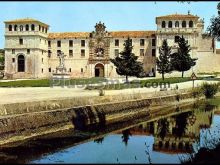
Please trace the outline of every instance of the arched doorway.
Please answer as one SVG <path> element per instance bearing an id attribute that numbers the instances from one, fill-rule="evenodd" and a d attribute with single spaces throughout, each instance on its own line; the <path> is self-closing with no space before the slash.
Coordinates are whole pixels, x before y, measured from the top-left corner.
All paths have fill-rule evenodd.
<path id="1" fill-rule="evenodd" d="M 96 64 L 95 67 L 95 77 L 104 77 L 104 65 L 99 63 L 100 64 Z"/>
<path id="2" fill-rule="evenodd" d="M 23 55 L 19 55 L 18 58 L 17 62 L 18 60 L 18 72 L 25 72 L 25 59 Z"/>

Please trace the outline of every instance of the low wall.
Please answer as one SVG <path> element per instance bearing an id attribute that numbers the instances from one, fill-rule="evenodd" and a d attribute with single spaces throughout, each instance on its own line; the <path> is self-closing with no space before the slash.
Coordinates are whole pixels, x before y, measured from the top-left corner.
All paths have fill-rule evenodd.
<path id="1" fill-rule="evenodd" d="M 30 103 L 23 103 L 23 106 L 17 107 L 17 111 L 15 111 L 15 107 L 12 105 L 1 105 L 0 130 L 0 144 L 4 144 L 18 141 L 33 137 L 66 129 L 75 128 L 79 129 L 83 129 L 88 126 L 93 125 L 100 125 L 101 127 L 108 124 L 123 120 L 130 120 L 134 117 L 143 117 L 149 115 L 149 112 L 156 108 L 157 110 L 159 109 L 164 110 L 163 107 L 180 105 L 187 102 L 192 101 L 190 93 L 184 93 L 180 94 L 175 94 L 166 96 L 150 98 L 142 99 L 136 99 L 123 101 L 113 102 L 107 102 L 100 104 L 96 104 L 81 106 L 75 106 L 64 108 L 61 106 L 66 103 L 63 100 L 62 104 L 59 104 L 60 100 L 56 102 L 54 100 L 54 105 L 53 109 L 48 110 L 47 104 L 38 102 L 33 105 Z M 69 107 L 70 105 L 70 100 L 65 101 Z M 38 105 L 38 108 L 32 108 Z M 31 109 L 31 105 L 33 106 Z"/>

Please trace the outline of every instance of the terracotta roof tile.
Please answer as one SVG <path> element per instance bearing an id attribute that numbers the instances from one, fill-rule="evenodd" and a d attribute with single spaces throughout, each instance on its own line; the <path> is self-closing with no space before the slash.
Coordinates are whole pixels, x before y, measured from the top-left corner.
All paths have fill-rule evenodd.
<path id="1" fill-rule="evenodd" d="M 84 38 L 89 37 L 89 34 L 91 33 L 87 32 L 62 32 L 64 33 L 60 32 L 58 33 L 49 33 L 48 38 L 52 38 L 50 39 L 56 38 L 54 39 L 58 38 L 62 38 L 60 39 L 65 38 Z"/>
<path id="2" fill-rule="evenodd" d="M 148 37 L 154 35 L 155 35 L 156 32 L 154 31 L 113 31 L 108 33 L 110 33 L 110 36 L 117 38 L 124 37 L 129 37 L 127 36 L 134 37 Z M 58 33 L 49 33 L 48 38 L 54 39 L 52 38 L 58 39 L 58 38 L 62 39 L 63 38 L 85 38 L 90 36 L 90 32 L 63 32 Z"/>
<path id="3" fill-rule="evenodd" d="M 172 15 L 168 15 L 156 17 L 156 19 L 197 19 L 200 17 L 190 14 L 170 14 Z"/>
<path id="4" fill-rule="evenodd" d="M 18 19 L 6 21 L 3 22 L 6 23 L 27 23 L 36 22 L 48 27 L 49 25 L 46 24 L 37 20 L 30 18 L 26 18 L 22 19 Z"/>
<path id="5" fill-rule="evenodd" d="M 111 36 L 116 38 L 119 37 L 129 37 L 127 36 L 134 37 L 148 37 L 154 35 L 155 35 L 156 32 L 154 31 L 112 31 L 114 32 L 110 32 Z"/>

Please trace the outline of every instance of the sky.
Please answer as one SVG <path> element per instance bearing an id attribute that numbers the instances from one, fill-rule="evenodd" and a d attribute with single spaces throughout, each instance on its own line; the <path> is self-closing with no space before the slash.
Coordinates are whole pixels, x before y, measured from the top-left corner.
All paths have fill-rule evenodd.
<path id="1" fill-rule="evenodd" d="M 88 32 L 92 32 L 96 23 L 100 21 L 105 23 L 107 31 L 134 30 L 156 30 L 155 18 L 159 16 L 178 13 L 179 14 L 187 14 L 189 10 L 191 14 L 196 15 L 205 20 L 205 30 L 210 22 L 211 17 L 217 15 L 217 11 L 216 7 L 218 2 L 210 2 L 206 1 L 200 2 L 180 3 L 172 1 L 162 2 L 156 2 L 154 1 L 146 2 L 141 1 L 137 2 L 133 1 L 123 2 L 100 2 L 96 1 L 90 2 L 86 1 L 82 2 L 67 2 L 69 1 L 63 2 L 56 1 L 52 2 L 21 2 L 17 1 L 11 2 L 7 1 L 3 2 L 1 0 L 0 5 L 1 8 L 0 13 L 0 49 L 4 47 L 4 21 L 23 18 L 33 18 L 50 25 L 49 32 L 78 32 L 83 31 Z M 220 44 L 217 44 L 217 47 L 220 47 Z"/>

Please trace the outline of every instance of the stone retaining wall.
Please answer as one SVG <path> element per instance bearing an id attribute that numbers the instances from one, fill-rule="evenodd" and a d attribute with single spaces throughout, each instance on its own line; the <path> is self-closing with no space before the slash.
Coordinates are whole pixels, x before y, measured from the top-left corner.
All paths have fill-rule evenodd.
<path id="1" fill-rule="evenodd" d="M 32 103 L 23 103 L 24 107 L 18 106 L 16 111 L 14 105 L 2 105 L 1 109 L 0 126 L 0 144 L 3 144 L 17 141 L 22 140 L 47 133 L 55 132 L 64 129 L 73 128 L 82 129 L 89 125 L 97 124 L 102 126 L 107 124 L 111 121 L 116 121 L 126 119 L 130 116 L 130 118 L 136 115 L 136 117 L 140 117 L 144 115 L 149 115 L 149 108 L 157 106 L 163 111 L 162 107 L 173 104 L 174 105 L 180 104 L 186 100 L 191 98 L 191 93 L 185 93 L 183 94 L 177 94 L 168 96 L 156 97 L 155 98 L 137 99 L 129 100 L 117 102 L 106 102 L 101 104 L 97 104 L 74 107 L 66 108 L 61 108 L 63 104 L 70 102 L 70 99 L 60 105 L 60 101 L 54 101 L 54 107 L 50 110 L 45 103 L 41 103 L 39 102 L 32 105 Z M 35 107 L 38 103 L 38 107 L 39 106 L 37 110 L 31 107 Z M 180 99 L 178 102 L 178 96 Z"/>

